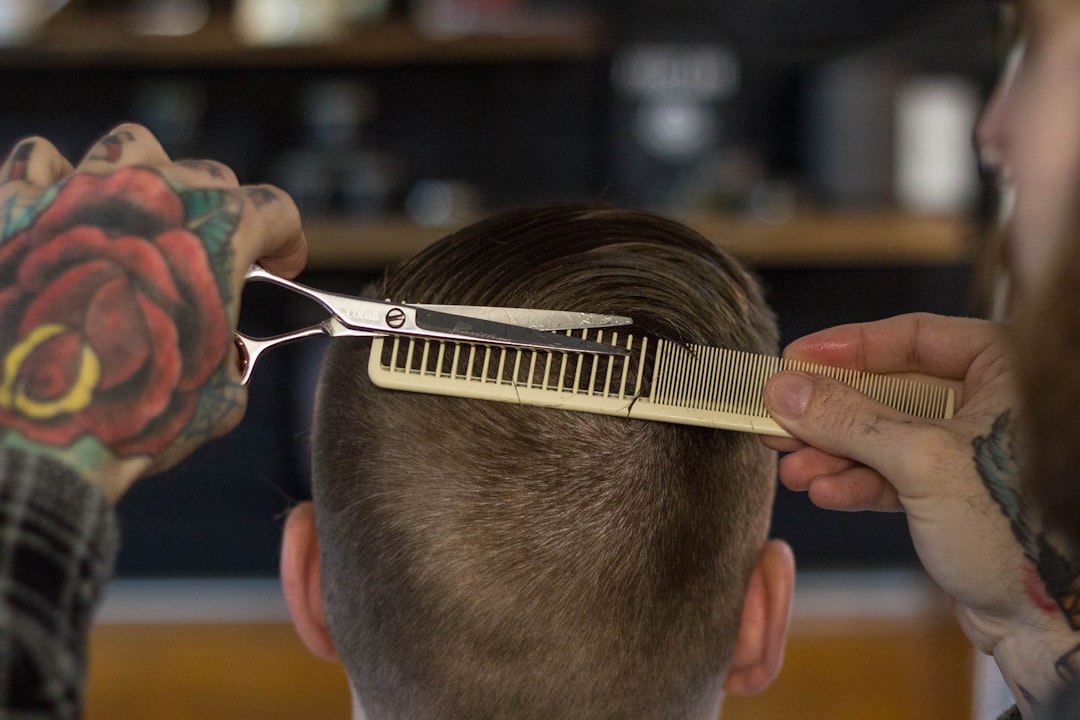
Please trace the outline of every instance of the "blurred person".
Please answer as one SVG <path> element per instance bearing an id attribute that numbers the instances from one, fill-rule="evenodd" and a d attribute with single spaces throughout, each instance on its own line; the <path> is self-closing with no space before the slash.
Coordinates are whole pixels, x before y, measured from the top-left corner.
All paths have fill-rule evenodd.
<path id="1" fill-rule="evenodd" d="M 1004 227 L 1019 354 L 1013 353 L 1004 327 L 976 320 L 915 315 L 826 330 L 795 341 L 784 351 L 787 356 L 880 372 L 919 373 L 951 381 L 959 391 L 956 417 L 944 422 L 913 420 L 888 410 L 825 378 L 786 372 L 771 379 L 765 399 L 775 419 L 802 442 L 767 441 L 771 447 L 792 452 L 781 460 L 780 477 L 788 488 L 807 491 L 816 505 L 839 510 L 904 510 L 918 554 L 932 577 L 954 598 L 960 623 L 978 649 L 993 655 L 1017 701 L 1010 717 L 1074 717 L 1080 708 L 1049 710 L 1057 695 L 1074 691 L 1080 666 L 1080 621 L 1077 611 L 1080 565 L 1077 561 L 1077 488 L 1072 460 L 1080 425 L 1066 411 L 1079 358 L 1075 341 L 1075 235 L 1067 232 L 1076 212 L 1076 190 L 1080 182 L 1080 5 L 1069 0 L 1034 0 L 1017 4 L 1021 42 L 980 119 L 976 135 L 981 157 L 996 176 L 1010 212 Z M 1019 382 L 1014 379 L 1013 361 L 1020 361 Z M 1041 295 L 1048 284 L 1056 289 L 1051 297 Z"/>
<path id="2" fill-rule="evenodd" d="M 1077 409 L 1080 405 L 1080 306 L 1075 299 L 1080 284 L 1080 224 L 1075 224 L 1069 232 L 1069 242 L 1062 247 L 1061 257 L 1053 265 L 1043 283 L 1032 292 L 1030 298 L 1018 311 L 1018 318 L 1012 331 L 1021 409 L 1018 437 L 1022 462 L 1022 479 L 1048 525 L 1072 547 L 1080 547 L 1080 491 L 1075 476 L 1080 464 L 1080 446 L 1076 437 Z"/>
<path id="3" fill-rule="evenodd" d="M 1076 301 L 1076 292 L 1080 285 L 1080 225 L 1074 221 L 1061 248 L 1060 258 L 1049 267 L 1043 283 L 1033 289 L 1019 310 L 1012 334 L 1019 397 L 1016 442 L 1024 494 L 1042 519 L 1050 544 L 1074 550 L 1057 557 L 1057 572 L 1047 574 L 1046 585 L 1051 597 L 1075 598 L 1077 556 L 1074 549 L 1080 548 L 1080 486 L 1076 483 L 1079 458 L 1077 409 L 1080 405 L 1080 305 Z M 1080 664 L 1076 649 L 1058 665 L 1067 688 L 1044 715 L 1055 718 L 1080 717 Z M 1060 602 L 1074 632 L 1080 627 L 1073 605 Z"/>

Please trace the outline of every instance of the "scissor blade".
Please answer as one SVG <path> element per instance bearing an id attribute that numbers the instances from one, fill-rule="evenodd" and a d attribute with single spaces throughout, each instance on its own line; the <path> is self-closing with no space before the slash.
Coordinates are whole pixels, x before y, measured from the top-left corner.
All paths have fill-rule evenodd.
<path id="1" fill-rule="evenodd" d="M 535 330 L 557 330 L 603 328 L 633 324 L 632 318 L 617 315 L 522 308 L 458 305 L 416 304 L 417 307 L 439 312 L 519 326 Z"/>
<path id="2" fill-rule="evenodd" d="M 415 312 L 415 325 L 430 337 L 466 341 L 471 341 L 536 349 L 612 355 L 626 355 L 628 351 L 615 346 L 560 334 L 539 331 L 513 324 L 486 320 L 430 310 L 419 306 L 411 306 Z"/>
<path id="3" fill-rule="evenodd" d="M 321 303 L 352 334 L 396 334 L 426 336 L 435 339 L 520 346 L 528 348 L 613 355 L 627 355 L 628 351 L 611 345 L 530 329 L 511 323 L 492 321 L 455 314 L 433 311 L 417 306 L 377 301 L 313 289 L 292 281 L 272 275 L 258 266 L 252 266 L 247 273 L 247 280 L 262 280 L 284 286 Z"/>

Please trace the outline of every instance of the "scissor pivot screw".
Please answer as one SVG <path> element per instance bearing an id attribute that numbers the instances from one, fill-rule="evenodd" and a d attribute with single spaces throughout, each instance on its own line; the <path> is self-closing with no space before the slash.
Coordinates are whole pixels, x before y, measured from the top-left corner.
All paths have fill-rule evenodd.
<path id="1" fill-rule="evenodd" d="M 404 326 L 407 318 L 405 312 L 400 308 L 392 308 L 387 313 L 385 319 L 387 325 L 391 328 L 398 329 Z"/>

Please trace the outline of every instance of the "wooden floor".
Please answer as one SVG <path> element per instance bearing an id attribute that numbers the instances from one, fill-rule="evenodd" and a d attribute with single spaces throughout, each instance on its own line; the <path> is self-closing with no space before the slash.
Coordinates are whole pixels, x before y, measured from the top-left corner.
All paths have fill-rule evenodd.
<path id="1" fill-rule="evenodd" d="M 309 718 L 349 718 L 350 703 L 346 681 L 339 667 L 310 656 L 297 638 L 292 626 L 284 623 L 228 625 L 187 623 L 180 625 L 100 625 L 92 634 L 86 720 L 227 720 L 301 720 Z"/>
<path id="2" fill-rule="evenodd" d="M 117 622 L 114 616 L 99 624 L 92 634 L 86 720 L 126 719 L 181 720 L 264 720 L 349 717 L 348 687 L 338 666 L 310 657 L 286 622 Z M 816 607 L 797 609 L 784 670 L 776 683 L 760 697 L 729 699 L 723 714 L 724 720 L 833 720 L 838 717 L 865 720 L 956 720 L 971 717 L 972 654 L 944 601 L 922 592 L 895 600 L 892 610 L 850 611 L 827 598 Z"/>
<path id="3" fill-rule="evenodd" d="M 961 720 L 971 717 L 972 658 L 970 646 L 952 617 L 915 624 L 889 627 L 856 625 L 817 627 L 800 622 L 795 626 L 781 677 L 762 695 L 754 698 L 729 698 L 723 713 L 724 720 L 837 720 Z"/>

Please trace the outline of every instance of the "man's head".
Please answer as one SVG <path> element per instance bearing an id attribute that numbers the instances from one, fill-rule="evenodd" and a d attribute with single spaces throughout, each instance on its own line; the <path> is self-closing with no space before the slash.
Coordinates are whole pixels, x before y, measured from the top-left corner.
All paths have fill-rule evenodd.
<path id="1" fill-rule="evenodd" d="M 730 690 L 753 693 L 766 685 L 780 665 L 793 569 L 787 548 L 765 542 L 774 484 L 774 459 L 755 437 L 745 434 L 508 404 L 379 390 L 365 376 L 370 341 L 334 341 L 324 365 L 316 405 L 312 440 L 314 512 L 305 507 L 288 524 L 282 563 L 287 596 L 302 636 L 317 653 L 340 656 L 367 718 L 689 718 L 715 715 L 725 681 Z M 635 318 L 635 334 L 762 352 L 775 352 L 778 332 L 756 284 L 737 264 L 685 227 L 646 215 L 581 207 L 516 212 L 466 228 L 423 252 L 386 277 L 379 295 L 400 301 L 519 306 L 622 314 Z"/>

